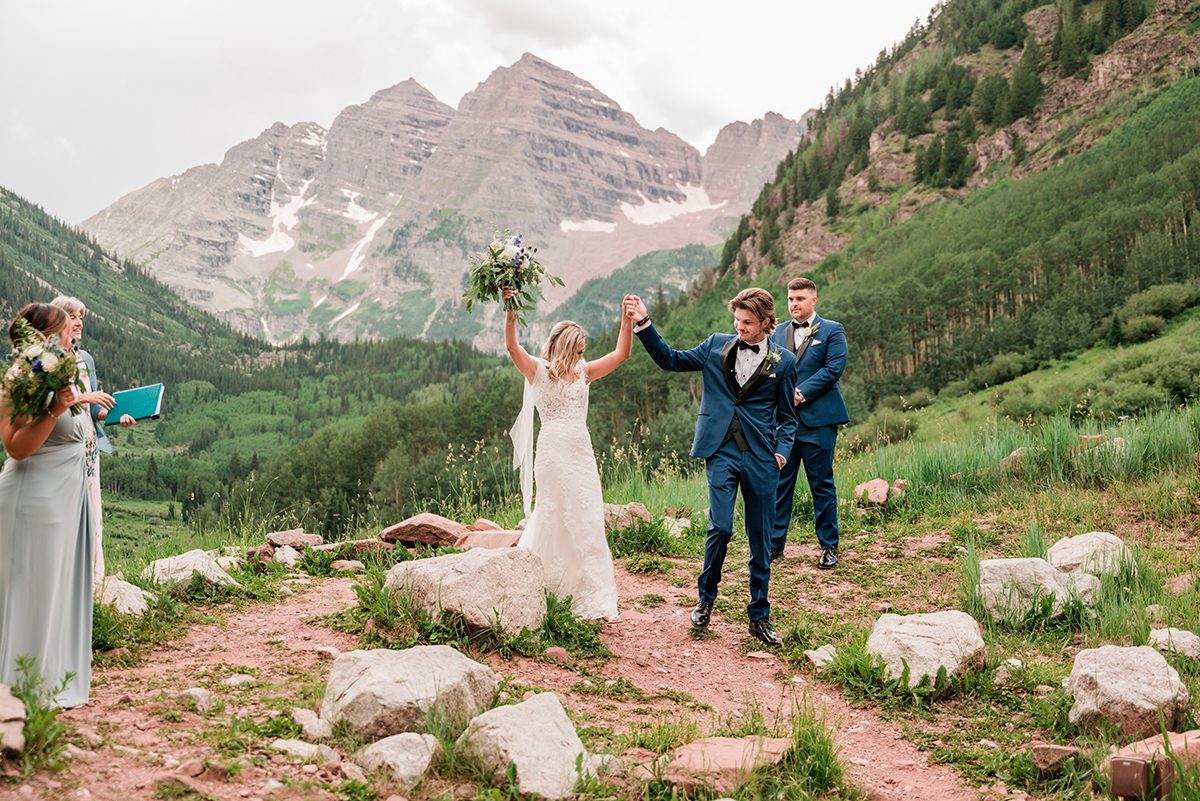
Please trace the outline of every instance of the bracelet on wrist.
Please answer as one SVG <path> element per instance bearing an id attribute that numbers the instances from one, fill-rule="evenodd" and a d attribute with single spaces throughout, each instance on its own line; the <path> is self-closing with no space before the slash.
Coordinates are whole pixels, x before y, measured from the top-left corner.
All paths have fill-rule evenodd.
<path id="1" fill-rule="evenodd" d="M 634 323 L 635 327 L 640 327 L 644 325 L 649 322 L 650 322 L 651 317 L 648 315 L 639 320 Z"/>

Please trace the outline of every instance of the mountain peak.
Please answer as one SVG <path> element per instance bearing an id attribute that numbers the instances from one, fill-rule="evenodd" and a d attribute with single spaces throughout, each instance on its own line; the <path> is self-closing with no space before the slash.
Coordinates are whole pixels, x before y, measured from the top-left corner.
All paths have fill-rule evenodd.
<path id="1" fill-rule="evenodd" d="M 392 102 L 418 99 L 424 101 L 437 99 L 434 94 L 413 78 L 409 78 L 401 82 L 389 87 L 376 91 L 368 102 L 388 101 Z"/>

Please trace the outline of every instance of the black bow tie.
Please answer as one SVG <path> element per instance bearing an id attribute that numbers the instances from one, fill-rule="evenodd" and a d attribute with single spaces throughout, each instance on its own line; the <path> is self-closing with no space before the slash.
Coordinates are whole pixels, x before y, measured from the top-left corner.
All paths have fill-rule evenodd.
<path id="1" fill-rule="evenodd" d="M 802 328 L 809 327 L 810 323 L 809 319 L 804 321 L 799 323 L 796 323 L 796 326 Z"/>
<path id="2" fill-rule="evenodd" d="M 757 353 L 760 351 L 760 344 L 751 344 L 739 339 L 737 346 L 739 350 L 743 349 L 747 349 Z"/>

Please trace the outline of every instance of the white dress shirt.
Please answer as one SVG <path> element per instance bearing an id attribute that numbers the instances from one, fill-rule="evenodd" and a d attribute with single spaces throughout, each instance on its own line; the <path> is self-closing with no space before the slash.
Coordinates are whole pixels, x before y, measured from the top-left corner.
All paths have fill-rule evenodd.
<path id="1" fill-rule="evenodd" d="M 797 323 L 793 320 L 793 330 L 794 342 L 793 351 L 798 353 L 806 340 L 811 334 L 813 322 L 816 316 L 815 312 L 805 321 L 801 321 Z"/>
<path id="2" fill-rule="evenodd" d="M 748 348 L 742 348 L 735 344 L 737 351 L 735 362 L 735 377 L 739 386 L 743 386 L 755 373 L 765 357 L 769 344 L 765 337 L 758 345 L 758 353 Z"/>

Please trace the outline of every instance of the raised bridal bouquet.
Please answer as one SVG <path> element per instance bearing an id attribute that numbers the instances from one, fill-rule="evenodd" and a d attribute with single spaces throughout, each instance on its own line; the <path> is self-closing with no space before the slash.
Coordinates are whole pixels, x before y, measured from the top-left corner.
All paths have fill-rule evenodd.
<path id="1" fill-rule="evenodd" d="M 44 413 L 50 405 L 54 394 L 59 390 L 71 386 L 82 389 L 76 359 L 54 340 L 45 337 L 22 318 L 17 321 L 17 343 L 12 352 L 12 364 L 3 377 L 2 386 L 12 419 L 23 417 L 32 418 Z M 72 414 L 79 414 L 83 408 L 77 404 L 71 407 Z"/>
<path id="2" fill-rule="evenodd" d="M 496 232 L 495 238 L 484 251 L 472 254 L 470 258 L 470 270 L 467 289 L 463 296 L 469 312 L 476 302 L 500 300 L 505 289 L 512 288 L 518 293 L 504 302 L 506 311 L 516 311 L 519 323 L 526 324 L 521 313 L 534 308 L 537 300 L 543 298 L 541 284 L 544 279 L 554 285 L 563 286 L 563 280 L 548 273 L 536 257 L 537 249 L 522 245 L 522 236 Z"/>

